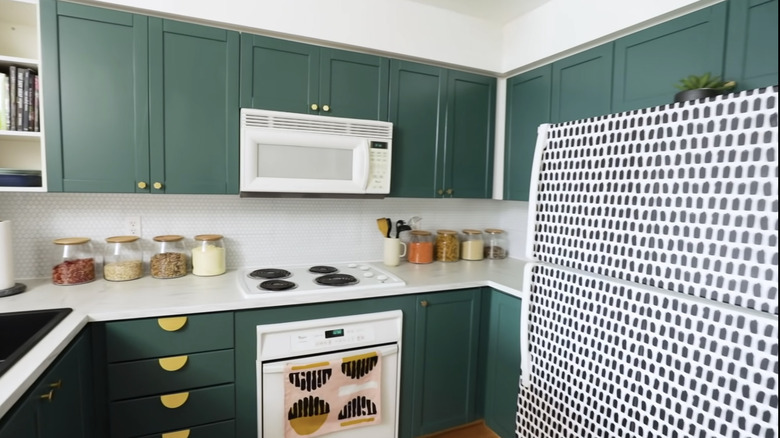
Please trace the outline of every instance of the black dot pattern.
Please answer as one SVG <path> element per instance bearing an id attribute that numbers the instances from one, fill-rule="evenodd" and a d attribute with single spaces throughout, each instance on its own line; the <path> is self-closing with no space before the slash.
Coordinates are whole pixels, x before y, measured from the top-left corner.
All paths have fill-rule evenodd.
<path id="1" fill-rule="evenodd" d="M 776 316 L 756 311 L 734 312 L 734 308 L 704 299 L 565 268 L 537 265 L 531 275 L 531 287 L 528 295 L 529 367 L 524 371 L 528 384 L 520 386 L 517 421 L 519 438 L 609 437 L 776 438 L 778 415 L 778 332 Z"/>
<path id="2" fill-rule="evenodd" d="M 533 259 L 774 314 L 778 311 L 778 86 L 697 101 L 674 104 L 548 126 L 546 144 L 537 147 L 536 178 L 530 196 L 531 247 L 528 253 Z"/>

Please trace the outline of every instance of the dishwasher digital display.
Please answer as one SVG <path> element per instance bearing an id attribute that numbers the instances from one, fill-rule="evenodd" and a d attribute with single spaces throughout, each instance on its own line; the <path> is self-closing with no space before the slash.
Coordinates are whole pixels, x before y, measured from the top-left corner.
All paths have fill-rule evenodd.
<path id="1" fill-rule="evenodd" d="M 329 330 L 325 331 L 325 338 L 328 339 L 338 337 L 343 337 L 344 335 L 344 329 L 332 329 L 334 330 Z"/>

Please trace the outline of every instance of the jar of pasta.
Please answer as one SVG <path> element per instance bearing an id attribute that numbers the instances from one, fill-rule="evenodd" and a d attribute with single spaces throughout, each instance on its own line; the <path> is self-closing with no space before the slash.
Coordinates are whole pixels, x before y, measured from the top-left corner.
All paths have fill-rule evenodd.
<path id="1" fill-rule="evenodd" d="M 196 245 L 192 249 L 192 271 L 194 275 L 203 276 L 210 276 L 221 275 L 226 271 L 225 250 L 222 236 L 215 234 L 202 234 L 194 237 Z"/>
<path id="2" fill-rule="evenodd" d="M 56 247 L 52 272 L 52 282 L 56 285 L 76 285 L 90 282 L 95 280 L 96 276 L 96 263 L 92 245 L 90 239 L 85 237 L 72 237 L 53 240 Z"/>
<path id="3" fill-rule="evenodd" d="M 150 259 L 150 270 L 152 277 L 164 279 L 181 277 L 187 274 L 188 266 L 188 258 L 183 243 L 183 236 L 177 235 L 162 235 L 153 238 L 156 246 L 155 252 Z"/>
<path id="4" fill-rule="evenodd" d="M 459 240 L 456 231 L 450 230 L 437 230 L 437 234 L 435 244 L 435 261 L 452 262 L 459 260 Z"/>
<path id="5" fill-rule="evenodd" d="M 425 264 L 433 262 L 433 250 L 434 246 L 433 237 L 429 231 L 419 230 L 410 231 L 407 254 L 407 259 L 410 263 Z"/>
<path id="6" fill-rule="evenodd" d="M 480 230 L 470 229 L 465 229 L 463 232 L 463 237 L 461 243 L 461 248 L 460 252 L 462 260 L 482 260 L 484 257 L 484 247 L 483 234 Z"/>
<path id="7" fill-rule="evenodd" d="M 143 276 L 143 255 L 138 236 L 116 236 L 107 238 L 104 254 L 103 277 L 109 281 L 124 281 L 137 279 Z"/>
<path id="8" fill-rule="evenodd" d="M 505 259 L 508 255 L 508 239 L 505 231 L 500 229 L 490 228 L 485 230 L 485 236 L 484 257 L 488 259 Z"/>

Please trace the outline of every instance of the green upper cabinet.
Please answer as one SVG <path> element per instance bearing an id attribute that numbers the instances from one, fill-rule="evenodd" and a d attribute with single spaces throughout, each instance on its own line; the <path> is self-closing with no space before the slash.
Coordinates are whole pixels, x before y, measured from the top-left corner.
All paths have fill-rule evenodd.
<path id="1" fill-rule="evenodd" d="M 378 56 L 321 47 L 257 35 L 241 34 L 241 107 L 372 120 L 387 120 L 389 60 Z"/>
<path id="2" fill-rule="evenodd" d="M 613 43 L 608 43 L 552 63 L 552 85 L 551 122 L 558 123 L 611 113 L 611 103 L 613 54 Z"/>
<path id="3" fill-rule="evenodd" d="M 480 288 L 418 295 L 417 302 L 415 342 L 414 340 L 413 413 L 414 436 L 419 436 L 465 424 L 476 419 L 477 388 L 480 329 Z"/>
<path id="4" fill-rule="evenodd" d="M 727 11 L 727 3 L 723 2 L 615 40 L 614 81 L 612 112 L 621 112 L 641 108 L 672 103 L 674 95 L 678 90 L 674 87 L 680 79 L 689 75 L 709 72 L 715 75 L 722 75 L 724 57 Z"/>
<path id="5" fill-rule="evenodd" d="M 426 198 L 439 197 L 490 198 L 492 194 L 492 177 L 496 82 L 494 78 L 407 61 L 391 60 L 390 120 L 394 125 L 393 150 L 393 167 L 391 196 Z"/>
<path id="6" fill-rule="evenodd" d="M 238 148 L 239 126 L 239 36 L 237 32 L 156 18 L 149 18 L 150 92 L 150 180 L 153 184 L 152 191 L 160 192 L 154 184 L 161 182 L 164 193 L 209 194 L 238 193 L 239 152 Z M 136 174 L 136 181 L 144 181 L 142 174 Z"/>
<path id="7" fill-rule="evenodd" d="M 507 80 L 506 95 L 506 122 L 504 172 L 504 199 L 528 201 L 533 162 L 538 126 L 551 121 L 552 65 L 548 65 L 520 74 Z"/>
<path id="8" fill-rule="evenodd" d="M 44 102 L 48 181 L 49 190 L 74 192 L 233 193 L 238 193 L 238 95 L 239 33 L 77 4 L 44 0 L 41 4 L 42 49 L 45 66 L 42 70 L 47 85 Z"/>
<path id="9" fill-rule="evenodd" d="M 147 18 L 128 13 L 51 0 L 41 0 L 40 5 L 43 69 L 42 74 L 46 85 L 44 98 L 46 153 L 49 191 L 89 192 L 135 192 L 136 174 L 145 174 L 143 181 L 148 181 L 149 169 L 148 108 L 148 93 Z"/>
<path id="10" fill-rule="evenodd" d="M 727 80 L 735 80 L 737 84 L 737 90 L 743 90 L 778 85 L 778 0 L 730 0 L 729 5 L 729 14 L 724 77 Z"/>

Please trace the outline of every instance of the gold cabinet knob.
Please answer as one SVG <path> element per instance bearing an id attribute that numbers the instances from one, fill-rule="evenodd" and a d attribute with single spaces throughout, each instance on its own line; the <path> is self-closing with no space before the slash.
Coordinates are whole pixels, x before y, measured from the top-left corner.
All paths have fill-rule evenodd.
<path id="1" fill-rule="evenodd" d="M 319 107 L 318 106 L 317 104 L 311 104 L 311 110 L 316 111 L 317 111 Z"/>
<path id="2" fill-rule="evenodd" d="M 52 402 L 54 393 L 54 389 L 50 389 L 48 392 L 39 396 L 40 399 L 43 400 L 50 402 Z"/>
<path id="3" fill-rule="evenodd" d="M 140 189 L 146 189 L 147 187 L 147 183 L 143 181 L 139 182 L 138 181 L 137 187 Z"/>
<path id="4" fill-rule="evenodd" d="M 58 389 L 62 388 L 62 381 L 61 379 L 57 381 L 49 384 L 49 387 L 52 389 Z"/>
<path id="5" fill-rule="evenodd" d="M 438 189 L 437 192 L 438 195 L 443 195 L 444 191 L 442 189 Z"/>
<path id="6" fill-rule="evenodd" d="M 163 184 L 159 182 L 155 182 L 153 185 L 154 189 L 161 190 L 163 186 Z"/>
<path id="7" fill-rule="evenodd" d="M 188 316 L 179 316 L 177 317 L 158 318 L 158 324 L 163 330 L 171 332 L 178 331 L 184 327 L 188 320 Z"/>
<path id="8" fill-rule="evenodd" d="M 422 300 L 420 303 L 421 306 L 424 307 L 428 307 L 429 304 L 427 300 Z"/>
<path id="9" fill-rule="evenodd" d="M 329 105 L 323 105 L 322 109 L 324 110 L 322 111 L 329 112 L 330 110 L 330 109 Z"/>
<path id="10" fill-rule="evenodd" d="M 454 192 L 454 190 L 450 188 L 451 189 L 447 189 L 446 192 L 447 195 L 452 195 Z"/>

